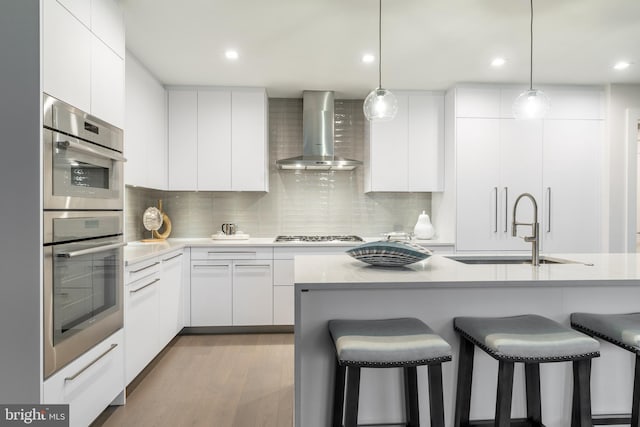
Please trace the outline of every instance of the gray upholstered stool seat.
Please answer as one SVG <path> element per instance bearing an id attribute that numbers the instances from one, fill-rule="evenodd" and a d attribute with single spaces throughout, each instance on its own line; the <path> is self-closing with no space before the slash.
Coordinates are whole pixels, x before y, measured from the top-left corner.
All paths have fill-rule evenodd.
<path id="1" fill-rule="evenodd" d="M 614 314 L 572 313 L 571 322 L 572 327 L 588 334 L 605 340 L 635 354 L 634 382 L 631 409 L 631 414 L 621 415 L 601 415 L 597 417 L 599 425 L 613 425 L 628 424 L 635 426 L 640 426 L 640 313 Z"/>
<path id="2" fill-rule="evenodd" d="M 575 328 L 597 337 L 601 338 L 635 353 L 640 355 L 640 313 L 618 314 L 573 313 L 571 316 L 571 325 Z"/>
<path id="3" fill-rule="evenodd" d="M 524 363 L 525 373 L 527 412 L 526 419 L 516 421 L 516 425 L 542 426 L 540 383 L 540 363 L 572 361 L 573 365 L 574 380 L 571 427 L 591 427 L 590 378 L 591 358 L 599 356 L 599 344 L 597 340 L 566 327 L 550 319 L 535 314 L 509 317 L 493 318 L 471 317 L 458 317 L 454 319 L 454 328 L 461 338 L 460 345 L 454 427 L 466 427 L 474 424 L 469 421 L 475 345 L 499 361 L 498 382 L 494 425 L 498 427 L 512 426 L 511 409 L 513 383 L 514 363 Z"/>
<path id="4" fill-rule="evenodd" d="M 400 367 L 404 369 L 406 426 L 419 426 L 417 366 L 428 365 L 428 380 L 431 427 L 444 427 L 444 410 L 441 363 L 451 360 L 451 346 L 418 318 L 397 318 L 379 320 L 329 320 L 329 329 L 336 351 L 336 363 L 333 417 L 333 427 L 343 426 L 343 416 L 345 427 L 355 427 L 357 423 L 360 373 L 360 368 L 387 368 Z M 345 399 L 345 381 L 346 383 L 346 402 Z"/>
<path id="5" fill-rule="evenodd" d="M 363 366 L 392 366 L 419 365 L 434 361 L 446 361 L 451 360 L 451 347 L 446 341 L 436 334 L 424 323 L 418 319 L 412 318 L 400 318 L 383 320 L 329 320 L 329 330 L 334 341 L 338 359 L 341 364 Z"/>
<path id="6" fill-rule="evenodd" d="M 599 348 L 599 343 L 594 339 L 563 326 L 553 320 L 537 315 L 523 315 L 514 317 L 498 318 L 459 317 L 454 320 L 455 329 L 476 345 L 495 358 L 516 361 L 528 361 L 539 360 L 540 362 L 570 360 L 583 357 L 590 354 L 597 355 Z"/>

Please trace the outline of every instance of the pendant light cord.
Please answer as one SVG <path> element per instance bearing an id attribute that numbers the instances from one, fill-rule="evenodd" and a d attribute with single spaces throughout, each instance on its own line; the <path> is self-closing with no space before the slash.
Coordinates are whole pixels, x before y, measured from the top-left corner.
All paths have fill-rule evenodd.
<path id="1" fill-rule="evenodd" d="M 382 12 L 382 0 L 379 0 L 379 20 L 378 24 L 379 36 L 379 62 L 378 66 L 379 70 L 379 83 L 378 88 L 382 88 L 381 81 L 381 42 L 382 38 L 381 34 L 382 28 L 381 20 L 382 20 L 381 16 Z"/>
<path id="2" fill-rule="evenodd" d="M 530 0 L 530 86 L 529 90 L 533 90 L 532 84 L 533 78 L 533 0 Z"/>

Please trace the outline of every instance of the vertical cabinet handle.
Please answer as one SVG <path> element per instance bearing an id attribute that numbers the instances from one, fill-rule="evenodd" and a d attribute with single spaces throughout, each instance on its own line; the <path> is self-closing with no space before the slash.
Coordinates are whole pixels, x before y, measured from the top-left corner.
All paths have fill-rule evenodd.
<path id="1" fill-rule="evenodd" d="M 495 205 L 494 214 L 494 233 L 497 233 L 498 229 L 498 188 L 497 186 L 493 188 L 494 190 L 494 201 Z"/>
<path id="2" fill-rule="evenodd" d="M 505 186 L 504 189 L 505 198 L 504 202 L 504 232 L 506 233 L 508 230 L 508 187 Z"/>
<path id="3" fill-rule="evenodd" d="M 551 232 L 551 188 L 547 186 L 547 228 L 546 232 Z"/>

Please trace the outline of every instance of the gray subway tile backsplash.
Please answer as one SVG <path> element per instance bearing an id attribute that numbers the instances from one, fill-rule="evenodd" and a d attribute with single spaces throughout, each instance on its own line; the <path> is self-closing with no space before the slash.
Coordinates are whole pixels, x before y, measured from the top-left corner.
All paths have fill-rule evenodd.
<path id="1" fill-rule="evenodd" d="M 158 199 L 162 199 L 164 210 L 171 219 L 173 229 L 171 237 L 207 237 L 219 230 L 222 223 L 235 222 L 240 230 L 254 237 L 270 237 L 280 234 L 355 234 L 363 236 L 376 236 L 389 231 L 412 231 L 421 210 L 431 211 L 431 193 L 364 193 L 363 166 L 351 171 L 280 171 L 275 166 L 275 160 L 302 155 L 302 99 L 269 99 L 269 141 L 270 189 L 269 193 L 255 192 L 181 192 L 154 190 L 137 187 L 126 187 L 126 235 L 128 242 L 151 236 L 142 226 L 142 214 L 148 206 L 157 206 Z M 361 100 L 335 100 L 335 154 L 343 157 L 363 160 L 365 120 Z"/>

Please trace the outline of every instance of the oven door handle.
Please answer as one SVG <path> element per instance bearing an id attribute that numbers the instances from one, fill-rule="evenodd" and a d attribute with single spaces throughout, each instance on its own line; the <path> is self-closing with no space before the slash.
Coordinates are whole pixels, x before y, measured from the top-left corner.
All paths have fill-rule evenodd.
<path id="1" fill-rule="evenodd" d="M 87 255 L 101 252 L 115 249 L 126 246 L 128 243 L 117 243 L 115 244 L 105 245 L 97 247 L 68 252 L 58 253 L 57 257 L 72 258 L 79 256 Z"/>
<path id="2" fill-rule="evenodd" d="M 115 152 L 112 153 L 111 150 L 102 150 L 95 148 L 90 147 L 75 141 L 67 140 L 57 142 L 58 147 L 62 149 L 71 149 L 109 159 L 121 162 L 127 162 L 126 158 Z"/>

